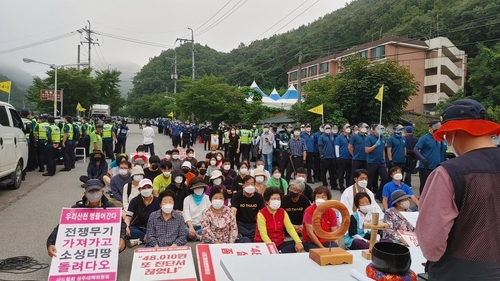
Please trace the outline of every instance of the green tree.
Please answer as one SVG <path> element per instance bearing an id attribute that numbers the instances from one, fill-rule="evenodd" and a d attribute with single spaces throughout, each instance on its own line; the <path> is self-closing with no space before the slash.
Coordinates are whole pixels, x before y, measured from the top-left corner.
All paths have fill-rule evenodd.
<path id="1" fill-rule="evenodd" d="M 99 99 L 99 103 L 104 104 L 110 105 L 110 109 L 113 114 L 125 104 L 125 99 L 122 98 L 120 93 L 119 86 L 121 72 L 115 69 L 113 70 L 96 71 L 96 75 L 95 80 L 97 87 L 97 92 Z"/>
<path id="2" fill-rule="evenodd" d="M 11 81 L 10 102 L 18 111 L 24 108 L 31 109 L 31 110 L 35 109 L 35 105 L 33 103 L 29 103 L 27 99 L 26 92 L 28 86 L 18 82 L 16 79 L 11 79 L 10 77 L 0 74 L 0 82 Z M 0 101 L 6 102 L 9 100 L 9 96 L 7 93 L 0 91 Z"/>
<path id="3" fill-rule="evenodd" d="M 470 74 L 468 80 L 469 84 L 472 89 L 472 97 L 482 103 L 487 107 L 500 105 L 500 84 L 498 83 L 500 80 L 500 42 L 491 48 L 481 45 L 479 47 L 479 54 L 474 58 L 470 60 L 468 65 Z"/>

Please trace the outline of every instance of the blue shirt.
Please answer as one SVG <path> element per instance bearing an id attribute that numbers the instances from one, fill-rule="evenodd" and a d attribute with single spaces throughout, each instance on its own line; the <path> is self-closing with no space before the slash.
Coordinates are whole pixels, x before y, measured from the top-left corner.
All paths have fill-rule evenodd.
<path id="1" fill-rule="evenodd" d="M 180 127 L 179 125 L 175 126 L 177 125 L 173 125 L 172 128 L 172 135 L 175 136 L 180 136 Z"/>
<path id="2" fill-rule="evenodd" d="M 420 138 L 417 143 L 415 147 L 420 150 L 420 152 L 424 158 L 428 161 L 429 169 L 435 169 L 441 162 L 445 160 L 445 158 L 447 147 L 444 143 L 436 141 L 430 133 L 428 133 Z M 419 161 L 419 168 L 425 168 L 423 161 Z"/>
<path id="3" fill-rule="evenodd" d="M 360 161 L 366 161 L 367 159 L 366 153 L 365 150 L 365 142 L 366 136 L 360 134 L 356 134 L 351 137 L 349 142 L 353 147 L 354 151 L 354 155 L 352 157 L 353 160 Z"/>
<path id="4" fill-rule="evenodd" d="M 403 182 L 402 181 L 400 186 L 396 185 L 395 181 L 393 180 L 384 185 L 383 189 L 382 196 L 388 198 L 388 208 L 392 208 L 392 199 L 391 195 L 394 191 L 398 190 L 402 190 L 408 195 L 414 195 L 414 194 L 411 188 Z"/>
<path id="5" fill-rule="evenodd" d="M 311 153 L 315 151 L 314 146 L 315 148 L 314 141 L 315 143 L 315 138 L 314 134 L 307 134 L 306 132 L 302 132 L 300 136 L 301 136 L 301 138 L 305 140 L 307 149 L 306 151 L 309 153 Z"/>
<path id="6" fill-rule="evenodd" d="M 336 158 L 334 148 L 335 138 L 333 134 L 328 135 L 324 132 L 320 137 L 318 141 L 318 145 L 322 147 L 323 151 L 323 158 L 326 159 Z"/>
<path id="7" fill-rule="evenodd" d="M 384 137 L 381 137 L 380 140 L 381 144 L 374 149 L 371 153 L 367 153 L 366 161 L 370 164 L 384 164 L 385 162 L 384 158 L 383 158 L 385 150 L 386 141 Z M 369 136 L 365 138 L 365 147 L 370 147 L 376 144 L 376 143 L 379 139 L 377 136 L 373 135 L 369 135 Z"/>
<path id="8" fill-rule="evenodd" d="M 405 163 L 406 159 L 404 151 L 406 146 L 406 139 L 400 135 L 393 134 L 388 140 L 387 143 L 387 147 L 393 149 L 391 150 L 392 154 L 392 161 L 395 163 Z"/>
<path id="9" fill-rule="evenodd" d="M 345 159 L 350 160 L 353 158 L 348 149 L 349 141 L 349 140 L 345 135 L 341 134 L 342 135 L 337 136 L 335 140 L 335 145 L 338 146 L 339 146 L 339 153 L 338 157 L 341 159 Z"/>
<path id="10" fill-rule="evenodd" d="M 314 151 L 315 153 L 319 153 L 319 144 L 318 146 L 319 139 L 323 133 L 319 131 L 313 134 L 314 138 Z"/>

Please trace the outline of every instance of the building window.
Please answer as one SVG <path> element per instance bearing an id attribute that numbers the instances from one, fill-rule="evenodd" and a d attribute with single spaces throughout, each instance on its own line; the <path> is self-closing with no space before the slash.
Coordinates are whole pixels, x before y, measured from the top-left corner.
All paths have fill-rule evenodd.
<path id="1" fill-rule="evenodd" d="M 295 72 L 291 72 L 290 75 L 290 81 L 296 81 L 297 79 L 297 71 L 293 71 Z"/>
<path id="2" fill-rule="evenodd" d="M 317 67 L 315 64 L 313 67 L 312 65 L 309 69 L 309 76 L 316 76 L 317 74 Z"/>
<path id="3" fill-rule="evenodd" d="M 323 63 L 321 63 L 320 66 L 320 74 L 328 73 L 329 71 L 329 63 L 327 62 Z"/>
<path id="4" fill-rule="evenodd" d="M 385 57 L 385 45 L 383 46 L 381 46 L 371 49 L 371 60 L 377 60 L 381 59 Z"/>
<path id="5" fill-rule="evenodd" d="M 366 59 L 367 57 L 368 59 L 368 51 L 366 50 L 361 52 L 360 51 L 360 55 L 361 57 Z"/>
<path id="6" fill-rule="evenodd" d="M 307 68 L 303 68 L 301 71 L 301 78 L 303 78 L 307 77 Z"/>

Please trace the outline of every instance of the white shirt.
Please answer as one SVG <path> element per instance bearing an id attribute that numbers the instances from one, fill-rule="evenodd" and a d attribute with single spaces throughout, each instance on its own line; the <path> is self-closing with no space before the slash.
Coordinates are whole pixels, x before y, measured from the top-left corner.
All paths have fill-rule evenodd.
<path id="1" fill-rule="evenodd" d="M 142 132 L 143 136 L 143 144 L 151 144 L 153 143 L 153 139 L 155 136 L 154 130 L 150 126 L 146 126 L 143 130 Z"/>
<path id="2" fill-rule="evenodd" d="M 345 189 L 345 190 L 342 194 L 340 201 L 346 206 L 351 216 L 353 214 L 354 198 L 353 191 L 354 185 L 352 185 Z M 378 217 L 380 221 L 383 216 L 383 214 L 382 210 L 378 204 L 375 200 L 374 195 L 369 189 L 365 188 L 364 187 L 364 192 L 365 192 L 370 196 L 372 209 L 381 214 L 382 215 Z"/>
<path id="3" fill-rule="evenodd" d="M 127 211 L 128 209 L 129 204 L 131 200 L 140 194 L 139 187 L 139 185 L 135 186 L 133 185 L 133 181 L 130 195 L 129 197 L 127 193 L 128 191 L 128 183 L 124 185 L 123 190 L 122 200 L 123 206 L 123 210 Z"/>
<path id="4" fill-rule="evenodd" d="M 184 200 L 183 211 L 184 222 L 191 221 L 193 226 L 198 225 L 196 226 L 201 226 L 202 215 L 205 210 L 211 206 L 211 203 L 208 196 L 204 194 L 202 201 L 199 206 L 197 206 L 192 195 L 188 195 Z"/>

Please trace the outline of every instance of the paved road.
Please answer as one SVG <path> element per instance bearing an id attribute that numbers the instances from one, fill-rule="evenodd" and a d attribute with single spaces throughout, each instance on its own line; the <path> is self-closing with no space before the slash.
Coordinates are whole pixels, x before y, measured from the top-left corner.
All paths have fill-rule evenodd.
<path id="1" fill-rule="evenodd" d="M 30 256 L 43 263 L 50 263 L 50 259 L 47 254 L 46 247 L 46 239 L 59 220 L 62 207 L 70 207 L 83 196 L 83 190 L 80 186 L 79 176 L 85 174 L 87 165 L 81 160 L 76 163 L 76 169 L 69 172 L 59 172 L 53 177 L 44 177 L 37 171 L 28 173 L 26 181 L 23 181 L 21 188 L 17 190 L 0 190 L 0 237 L 2 237 L 0 259 L 17 256 Z M 132 249 L 127 249 L 120 255 L 118 281 L 125 281 L 129 279 L 133 253 Z M 33 273 L 21 274 L 12 274 L 0 273 L 0 281 L 7 280 L 47 280 L 48 268 Z M 127 151 L 135 152 L 135 148 L 142 143 L 142 135 L 137 125 L 130 125 L 131 133 L 127 141 Z M 172 148 L 170 138 L 159 134 L 155 139 L 155 152 L 161 156 L 167 150 Z M 198 159 L 203 159 L 206 153 L 201 145 L 196 144 L 194 148 Z M 333 191 L 333 199 L 339 199 L 341 194 L 337 191 Z M 418 177 L 413 177 L 414 187 L 418 182 Z M 58 165 L 57 170 L 63 168 Z M 316 183 L 313 187 L 319 186 Z"/>

